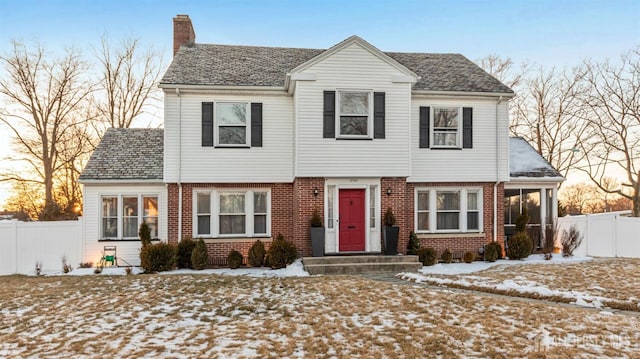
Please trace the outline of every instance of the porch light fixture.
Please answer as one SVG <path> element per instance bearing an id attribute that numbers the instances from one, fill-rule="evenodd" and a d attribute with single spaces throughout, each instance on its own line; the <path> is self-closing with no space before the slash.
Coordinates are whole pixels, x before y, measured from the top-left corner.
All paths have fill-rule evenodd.
<path id="1" fill-rule="evenodd" d="M 318 188 L 316 186 L 313 190 L 313 194 L 316 198 L 318 196 L 319 192 Z"/>
<path id="2" fill-rule="evenodd" d="M 386 193 L 389 197 L 392 193 L 392 190 L 389 186 L 386 190 Z"/>

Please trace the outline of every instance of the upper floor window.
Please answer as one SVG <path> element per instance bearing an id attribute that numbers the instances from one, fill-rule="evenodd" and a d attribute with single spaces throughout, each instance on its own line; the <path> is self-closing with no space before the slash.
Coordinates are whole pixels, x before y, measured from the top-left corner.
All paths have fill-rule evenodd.
<path id="1" fill-rule="evenodd" d="M 218 102 L 216 105 L 215 124 L 217 128 L 217 145 L 240 146 L 249 146 L 250 133 L 248 103 L 234 102 Z"/>
<path id="2" fill-rule="evenodd" d="M 371 115 L 371 92 L 363 91 L 338 91 L 338 107 L 337 126 L 339 130 L 339 137 L 360 137 L 367 138 L 371 137 L 371 130 L 372 126 Z"/>
<path id="3" fill-rule="evenodd" d="M 460 144 L 460 109 L 456 107 L 434 107 L 433 112 L 433 147 L 451 147 L 456 148 L 461 147 Z"/>

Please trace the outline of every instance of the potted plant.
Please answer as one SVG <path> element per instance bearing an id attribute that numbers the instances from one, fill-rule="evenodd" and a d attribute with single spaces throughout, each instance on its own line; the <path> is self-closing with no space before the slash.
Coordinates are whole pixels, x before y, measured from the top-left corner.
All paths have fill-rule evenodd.
<path id="1" fill-rule="evenodd" d="M 384 214 L 383 223 L 384 224 L 382 233 L 383 237 L 384 245 L 384 255 L 396 255 L 397 253 L 399 231 L 399 227 L 395 226 L 396 220 L 391 207 L 389 207 Z"/>
<path id="2" fill-rule="evenodd" d="M 312 245 L 312 255 L 315 257 L 319 257 L 324 256 L 325 242 L 325 229 L 322 224 L 322 219 L 316 208 L 314 210 L 310 220 L 310 234 Z"/>

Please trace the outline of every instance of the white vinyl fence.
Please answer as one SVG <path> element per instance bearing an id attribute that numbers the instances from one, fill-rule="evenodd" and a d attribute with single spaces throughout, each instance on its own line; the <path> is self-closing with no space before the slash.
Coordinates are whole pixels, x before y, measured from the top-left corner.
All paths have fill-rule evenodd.
<path id="1" fill-rule="evenodd" d="M 582 244 L 574 253 L 574 255 L 583 256 L 612 257 L 619 257 L 640 258 L 640 218 L 634 217 L 627 217 L 630 211 L 563 217 L 558 219 L 558 227 L 560 234 L 563 230 L 567 230 L 574 224 L 582 236 Z"/>
<path id="2" fill-rule="evenodd" d="M 83 221 L 80 217 L 77 221 L 26 222 L 20 222 L 15 220 L 7 221 L 0 221 L 0 275 L 20 274 L 33 275 L 35 271 L 36 263 L 41 263 L 43 272 L 62 271 L 62 258 L 65 257 L 68 264 L 75 268 L 79 265 L 82 259 L 83 242 L 82 244 Z"/>

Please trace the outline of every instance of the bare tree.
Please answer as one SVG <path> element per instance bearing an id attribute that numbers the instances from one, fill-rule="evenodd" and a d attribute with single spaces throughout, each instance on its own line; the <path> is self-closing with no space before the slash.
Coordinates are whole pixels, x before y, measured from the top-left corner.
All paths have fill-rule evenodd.
<path id="1" fill-rule="evenodd" d="M 524 63 L 517 69 L 512 59 L 508 58 L 504 59 L 499 56 L 494 54 L 495 55 L 489 55 L 480 59 L 476 60 L 477 64 L 488 73 L 515 91 L 520 86 L 524 80 L 528 69 L 528 64 Z M 516 91 L 516 96 L 518 95 Z"/>
<path id="2" fill-rule="evenodd" d="M 622 56 L 619 64 L 613 64 L 608 61 L 600 62 L 584 62 L 587 70 L 585 81 L 590 89 L 582 98 L 582 103 L 589 111 L 586 118 L 589 125 L 588 132 L 581 143 L 582 150 L 590 155 L 586 158 L 586 166 L 581 168 L 600 189 L 608 193 L 615 193 L 632 201 L 633 205 L 632 210 L 633 216 L 640 217 L 640 45 Z M 611 187 L 606 178 L 615 170 L 622 171 L 625 177 L 619 186 Z"/>
<path id="3" fill-rule="evenodd" d="M 584 157 L 585 153 L 578 150 L 578 144 L 586 129 L 583 111 L 578 98 L 585 91 L 582 81 L 585 72 L 580 68 L 559 71 L 554 68 L 549 70 L 539 67 L 531 76 L 525 80 L 522 89 L 521 100 L 516 103 L 512 113 L 511 132 L 528 140 L 540 154 L 564 176 Z"/>
<path id="4" fill-rule="evenodd" d="M 602 212 L 599 208 L 601 207 L 600 195 L 596 186 L 590 183 L 577 183 L 579 184 L 570 185 L 563 188 L 562 189 L 559 194 L 560 200 L 568 214 L 580 214 Z"/>
<path id="5" fill-rule="evenodd" d="M 105 34 L 101 40 L 101 47 L 97 56 L 100 68 L 101 76 L 99 83 L 99 90 L 96 94 L 95 106 L 99 116 L 109 127 L 126 128 L 130 127 L 135 119 L 144 112 L 147 106 L 151 106 L 151 102 L 159 99 L 157 85 L 161 75 L 162 63 L 160 54 L 150 49 L 142 50 L 138 38 L 124 39 L 118 47 L 112 46 Z"/>
<path id="6" fill-rule="evenodd" d="M 54 186 L 56 173 L 66 165 L 60 151 L 63 144 L 78 126 L 84 126 L 88 119 L 78 116 L 80 110 L 91 91 L 91 87 L 84 81 L 83 76 L 87 66 L 81 59 L 77 51 L 70 49 L 60 58 L 48 59 L 44 49 L 39 44 L 30 48 L 18 41 L 12 41 L 12 53 L 0 56 L 0 61 L 4 66 L 6 77 L 0 78 L 0 93 L 6 100 L 9 106 L 0 113 L 0 120 L 8 126 L 13 133 L 15 148 L 20 156 L 19 160 L 27 164 L 29 174 L 34 173 L 34 177 L 16 172 L 1 174 L 2 180 L 38 183 L 44 187 L 44 209 L 54 210 L 57 206 L 54 196 Z"/>

